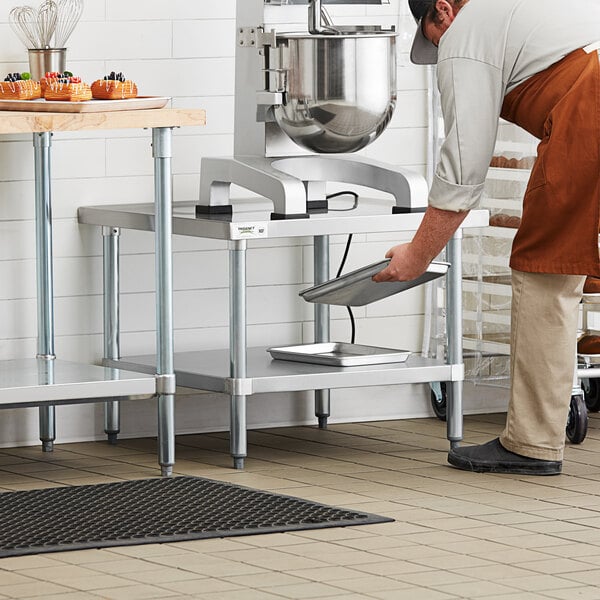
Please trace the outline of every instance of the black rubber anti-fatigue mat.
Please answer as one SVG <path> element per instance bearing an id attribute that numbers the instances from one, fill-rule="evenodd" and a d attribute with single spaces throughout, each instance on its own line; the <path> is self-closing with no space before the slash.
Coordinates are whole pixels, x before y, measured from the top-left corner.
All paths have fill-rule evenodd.
<path id="1" fill-rule="evenodd" d="M 210 538 L 389 522 L 393 519 L 331 506 L 202 478 L 190 477 L 150 479 L 115 483 L 0 493 L 0 557 L 104 547 L 169 542 Z"/>

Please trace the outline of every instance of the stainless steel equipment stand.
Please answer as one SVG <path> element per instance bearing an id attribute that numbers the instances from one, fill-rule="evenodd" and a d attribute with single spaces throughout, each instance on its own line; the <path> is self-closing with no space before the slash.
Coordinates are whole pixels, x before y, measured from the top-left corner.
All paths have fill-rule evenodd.
<path id="1" fill-rule="evenodd" d="M 312 237 L 315 245 L 315 280 L 329 278 L 328 243 L 330 235 L 356 233 L 415 232 L 423 214 L 389 214 L 389 202 L 372 199 L 361 204 L 351 213 L 313 214 L 310 219 L 270 220 L 270 211 L 244 212 L 236 215 L 196 218 L 194 202 L 180 202 L 173 205 L 173 234 L 227 241 L 229 251 L 229 286 L 230 340 L 229 349 L 177 353 L 174 358 L 175 370 L 180 386 L 226 394 L 230 405 L 230 447 L 235 469 L 243 468 L 247 450 L 246 408 L 248 397 L 257 394 L 317 390 L 316 410 L 321 426 L 325 426 L 329 411 L 329 389 L 446 381 L 452 384 L 452 402 L 448 417 L 448 438 L 451 444 L 456 445 L 462 437 L 462 382 L 465 370 L 462 362 L 461 277 L 460 229 L 449 245 L 449 255 L 452 265 L 448 275 L 447 300 L 449 348 L 445 360 L 427 358 L 414 354 L 405 363 L 343 367 L 334 367 L 271 359 L 265 348 L 247 348 L 247 327 L 246 276 L 247 240 L 298 237 Z M 92 225 L 148 231 L 159 228 L 164 216 L 154 219 L 156 205 L 148 204 L 80 207 L 79 221 Z M 157 356 L 144 355 L 105 360 L 107 366 L 149 373 L 156 372 Z M 326 307 L 316 314 L 315 340 L 329 339 L 329 315 Z M 488 223 L 488 211 L 473 210 L 461 227 L 482 227 Z M 157 285 L 166 272 L 168 279 L 162 292 L 171 287 L 169 270 L 164 267 L 157 268 Z M 158 319 L 157 328 L 171 330 L 168 320 Z M 107 260 L 107 264 L 118 265 L 116 260 Z"/>

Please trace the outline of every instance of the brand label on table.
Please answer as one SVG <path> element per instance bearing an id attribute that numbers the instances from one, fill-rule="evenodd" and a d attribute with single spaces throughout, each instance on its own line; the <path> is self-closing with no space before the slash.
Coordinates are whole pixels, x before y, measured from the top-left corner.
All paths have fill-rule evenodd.
<path id="1" fill-rule="evenodd" d="M 244 224 L 232 224 L 232 235 L 233 239 L 248 239 L 265 238 L 268 234 L 267 224 L 263 223 L 251 224 L 253 223 L 246 223 Z"/>

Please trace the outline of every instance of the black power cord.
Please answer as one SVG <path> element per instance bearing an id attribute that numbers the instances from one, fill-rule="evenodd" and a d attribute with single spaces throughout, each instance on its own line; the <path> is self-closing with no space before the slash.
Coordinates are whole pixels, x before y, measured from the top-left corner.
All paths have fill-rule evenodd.
<path id="1" fill-rule="evenodd" d="M 349 208 L 335 209 L 327 209 L 330 211 L 334 211 L 342 212 L 354 210 L 357 208 L 358 204 L 359 195 L 352 191 L 342 191 L 340 192 L 334 193 L 326 196 L 326 200 L 330 200 L 330 199 L 346 195 L 351 195 L 354 199 L 353 205 Z"/>
<path id="2" fill-rule="evenodd" d="M 344 212 L 353 210 L 357 208 L 358 204 L 359 195 L 352 191 L 342 191 L 326 196 L 326 200 L 345 195 L 351 195 L 354 199 L 353 205 L 349 208 L 337 209 L 328 209 L 331 211 L 335 211 Z M 347 260 L 351 244 L 353 238 L 353 234 L 349 234 L 347 240 L 343 256 L 335 278 L 340 278 L 343 269 Z M 351 326 L 351 343 L 355 344 L 356 328 L 354 315 L 351 306 L 346 306 L 349 315 Z"/>

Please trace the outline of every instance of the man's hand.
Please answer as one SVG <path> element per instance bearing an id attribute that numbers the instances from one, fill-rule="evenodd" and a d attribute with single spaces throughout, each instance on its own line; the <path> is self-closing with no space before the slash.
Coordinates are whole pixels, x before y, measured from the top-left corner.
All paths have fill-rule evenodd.
<path id="1" fill-rule="evenodd" d="M 376 282 L 395 281 L 405 281 L 413 279 L 424 273 L 432 260 L 439 254 L 468 214 L 468 211 L 460 212 L 447 211 L 428 206 L 422 221 L 411 242 L 393 247 L 386 253 L 386 258 L 391 258 L 390 265 L 371 278 Z"/>
<path id="2" fill-rule="evenodd" d="M 390 249 L 384 257 L 391 258 L 390 264 L 384 269 L 371 278 L 377 282 L 406 281 L 416 278 L 425 272 L 430 262 L 428 258 L 421 256 L 416 252 L 412 243 L 407 243 L 396 246 Z"/>

